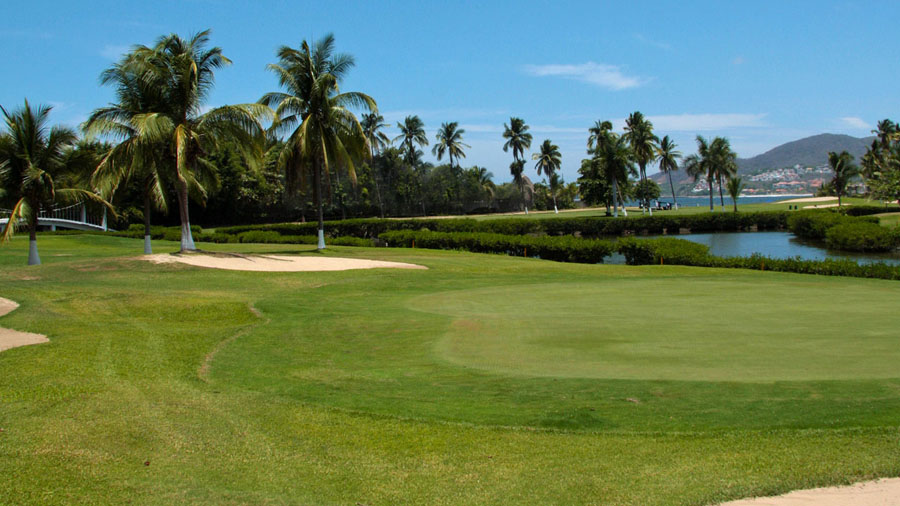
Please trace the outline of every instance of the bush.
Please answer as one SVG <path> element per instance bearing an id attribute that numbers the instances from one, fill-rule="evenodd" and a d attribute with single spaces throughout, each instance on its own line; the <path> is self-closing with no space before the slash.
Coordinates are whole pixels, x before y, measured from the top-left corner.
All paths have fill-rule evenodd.
<path id="1" fill-rule="evenodd" d="M 561 237 L 540 237 L 469 232 L 395 231 L 382 233 L 380 238 L 390 246 L 411 247 L 418 247 L 434 249 L 455 249 L 481 253 L 497 253 L 515 256 L 527 256 L 556 261 L 582 263 L 602 263 L 604 258 L 613 252 L 614 246 L 611 241 L 591 239 L 579 239 L 571 236 Z"/>
<path id="2" fill-rule="evenodd" d="M 829 248 L 850 251 L 873 252 L 887 252 L 900 245 L 900 229 L 890 229 L 871 222 L 856 222 L 839 224 L 828 229 L 825 236 L 826 243 Z"/>
<path id="3" fill-rule="evenodd" d="M 682 265 L 703 265 L 709 255 L 709 248 L 704 245 L 683 239 L 671 238 L 643 239 L 625 238 L 617 241 L 617 251 L 625 256 L 627 265 L 663 264 L 668 263 Z"/>

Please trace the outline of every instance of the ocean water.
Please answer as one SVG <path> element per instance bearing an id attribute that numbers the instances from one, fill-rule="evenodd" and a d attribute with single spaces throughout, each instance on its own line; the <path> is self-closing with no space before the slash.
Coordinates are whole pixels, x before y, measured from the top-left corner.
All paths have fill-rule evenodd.
<path id="1" fill-rule="evenodd" d="M 811 194 L 803 195 L 771 195 L 749 196 L 742 196 L 738 198 L 738 204 L 754 204 L 775 202 L 795 198 L 801 198 L 814 196 Z M 709 195 L 703 196 L 677 196 L 677 202 L 679 207 L 709 207 Z M 659 201 L 673 203 L 671 195 L 664 195 L 659 198 Z M 726 208 L 733 206 L 731 198 L 726 195 L 724 198 Z M 714 203 L 717 208 L 720 207 L 719 195 L 714 195 Z M 625 203 L 628 206 L 636 206 L 640 203 L 636 201 L 630 201 Z"/>

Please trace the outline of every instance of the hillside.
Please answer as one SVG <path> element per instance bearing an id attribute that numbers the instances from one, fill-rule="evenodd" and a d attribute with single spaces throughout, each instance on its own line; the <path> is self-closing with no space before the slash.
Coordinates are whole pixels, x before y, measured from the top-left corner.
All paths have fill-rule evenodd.
<path id="1" fill-rule="evenodd" d="M 814 167 L 827 164 L 827 152 L 847 150 L 857 161 L 864 154 L 873 137 L 859 138 L 846 135 L 825 133 L 782 144 L 762 154 L 746 159 L 738 158 L 739 175 L 743 177 L 749 189 L 770 190 L 772 186 L 780 182 L 787 182 L 798 178 L 790 171 L 773 171 L 771 177 L 764 178 L 768 184 L 752 184 L 747 176 L 775 169 L 789 168 L 799 165 L 806 167 Z M 677 194 L 687 195 L 692 194 L 693 181 L 683 171 L 673 174 Z M 658 173 L 650 177 L 661 185 L 669 186 L 664 174 Z M 810 185 L 805 186 L 783 191 L 804 192 L 811 191 Z M 820 179 L 810 176 L 815 182 Z"/>

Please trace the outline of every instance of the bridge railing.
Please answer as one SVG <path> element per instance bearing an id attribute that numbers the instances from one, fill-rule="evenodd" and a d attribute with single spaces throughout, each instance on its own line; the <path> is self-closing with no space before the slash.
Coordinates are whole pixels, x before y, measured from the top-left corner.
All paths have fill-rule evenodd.
<path id="1" fill-rule="evenodd" d="M 95 226 L 107 230 L 107 213 L 104 207 L 101 212 L 89 212 L 83 202 L 60 208 L 42 209 L 38 214 L 38 219 L 57 220 L 62 220 Z M 7 209 L 0 209 L 0 219 L 8 219 L 11 215 L 12 211 Z"/>

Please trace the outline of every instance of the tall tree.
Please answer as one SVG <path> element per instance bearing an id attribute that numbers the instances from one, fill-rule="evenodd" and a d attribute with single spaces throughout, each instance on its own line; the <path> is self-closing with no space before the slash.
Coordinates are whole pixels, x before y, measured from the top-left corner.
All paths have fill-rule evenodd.
<path id="1" fill-rule="evenodd" d="M 535 168 L 539 176 L 542 174 L 547 176 L 551 185 L 551 192 L 554 204 L 554 212 L 558 213 L 555 188 L 556 184 L 554 181 L 555 173 L 560 169 L 561 163 L 561 154 L 558 146 L 553 144 L 548 138 L 540 145 L 540 152 L 533 154 L 532 159 L 536 161 Z"/>
<path id="2" fill-rule="evenodd" d="M 641 112 L 635 110 L 626 120 L 625 132 L 624 136 L 628 141 L 631 147 L 632 154 L 639 168 L 640 180 L 642 182 L 646 180 L 646 165 L 652 161 L 656 156 L 656 144 L 659 140 L 653 133 L 653 126 L 651 122 L 645 118 Z M 643 209 L 649 208 L 649 202 L 645 198 L 642 204 Z"/>
<path id="3" fill-rule="evenodd" d="M 189 206 L 189 191 L 192 186 L 202 187 L 201 180 L 202 169 L 210 169 L 204 155 L 216 148 L 222 140 L 232 140 L 247 161 L 257 166 L 262 162 L 266 134 L 259 120 L 271 116 L 271 109 L 257 104 L 248 104 L 220 106 L 203 113 L 203 109 L 214 84 L 215 71 L 231 63 L 223 54 L 220 47 L 206 48 L 209 41 L 209 29 L 186 39 L 174 34 L 161 37 L 153 47 L 137 46 L 129 55 L 128 63 L 148 86 L 155 88 L 162 98 L 157 110 L 139 117 L 144 132 L 160 141 L 164 141 L 174 156 L 174 182 L 178 201 L 181 226 L 181 250 L 196 250 L 190 229 Z"/>
<path id="4" fill-rule="evenodd" d="M 405 154 L 405 161 L 414 172 L 416 176 L 416 189 L 422 209 L 422 216 L 426 215 L 425 200 L 423 190 L 425 182 L 425 172 L 423 169 L 420 158 L 421 153 L 416 146 L 423 147 L 423 148 L 429 144 L 425 131 L 423 121 L 417 116 L 414 115 L 406 117 L 402 123 L 398 122 L 397 126 L 401 132 L 399 136 L 395 137 L 394 141 L 400 141 L 403 150 Z"/>
<path id="5" fill-rule="evenodd" d="M 371 112 L 362 114 L 361 125 L 369 145 L 370 160 L 374 159 L 375 155 L 390 145 L 391 141 L 381 130 L 386 127 L 383 116 L 375 112 Z M 381 194 L 378 174 L 372 169 L 372 178 L 376 190 L 381 218 L 385 218 L 383 198 Z"/>
<path id="6" fill-rule="evenodd" d="M 633 156 L 628 141 L 622 136 L 611 133 L 595 148 L 595 152 L 601 163 L 606 176 L 610 182 L 612 187 L 614 206 L 614 217 L 618 217 L 618 207 L 621 206 L 626 215 L 622 186 L 627 183 L 628 175 L 636 173 L 633 163 Z M 617 199 L 619 205 L 615 204 Z"/>
<path id="7" fill-rule="evenodd" d="M 305 39 L 298 50 L 284 45 L 276 52 L 280 62 L 266 67 L 276 74 L 280 85 L 287 91 L 266 93 L 259 102 L 275 108 L 276 119 L 272 128 L 277 133 L 289 133 L 278 164 L 286 171 L 289 186 L 293 189 L 306 182 L 307 172 L 312 172 L 314 197 L 317 208 L 318 228 L 318 249 L 325 249 L 322 186 L 323 179 L 329 179 L 331 169 L 345 170 L 352 183 L 356 182 L 354 161 L 368 156 L 370 152 L 365 132 L 350 108 L 357 107 L 377 112 L 376 101 L 362 92 L 339 92 L 339 82 L 356 63 L 351 55 L 334 53 L 334 37 L 330 33 L 311 46 Z"/>
<path id="8" fill-rule="evenodd" d="M 853 162 L 853 157 L 845 150 L 840 153 L 832 152 L 828 152 L 828 162 L 831 169 L 834 173 L 831 183 L 839 200 L 839 208 L 842 204 L 842 197 L 846 192 L 847 187 L 851 179 L 859 174 L 859 168 Z"/>
<path id="9" fill-rule="evenodd" d="M 465 130 L 458 128 L 458 122 L 451 122 L 447 123 L 443 123 L 436 135 L 436 143 L 431 151 L 437 158 L 440 162 L 445 153 L 448 155 L 451 167 L 454 167 L 454 157 L 458 166 L 459 158 L 465 158 L 465 153 L 463 148 L 469 148 L 469 145 L 462 142 Z"/>
<path id="10" fill-rule="evenodd" d="M 711 149 L 709 141 L 698 135 L 696 139 L 698 146 L 697 154 L 693 154 L 685 158 L 683 165 L 688 175 L 692 176 L 695 182 L 701 178 L 705 178 L 708 185 L 710 204 L 710 212 L 714 212 L 713 194 L 714 196 L 713 185 L 716 172 L 715 153 Z"/>
<path id="11" fill-rule="evenodd" d="M 664 136 L 657 148 L 656 155 L 660 170 L 666 174 L 670 185 L 675 211 L 678 207 L 674 187 L 672 180 L 672 172 L 679 171 L 678 159 L 681 159 L 681 153 L 676 150 L 677 146 L 668 136 Z"/>
<path id="12" fill-rule="evenodd" d="M 67 169 L 63 161 L 66 149 L 75 143 L 77 137 L 73 130 L 59 126 L 49 127 L 50 106 L 40 106 L 33 108 L 26 99 L 22 108 L 10 112 L 0 105 L 5 125 L 5 132 L 0 133 L 0 182 L 6 196 L 13 204 L 10 216 L 0 235 L 2 242 L 8 242 L 22 221 L 29 231 L 29 248 L 28 265 L 37 265 L 41 263 L 38 251 L 36 237 L 39 215 L 42 209 L 52 207 L 58 200 L 79 201 L 90 200 L 107 205 L 105 201 L 92 192 L 84 189 L 72 188 L 62 189 L 56 187 L 55 181 L 63 178 Z"/>
<path id="13" fill-rule="evenodd" d="M 107 199 L 111 199 L 116 189 L 126 181 L 133 179 L 139 180 L 143 195 L 144 243 L 144 254 L 152 254 L 151 237 L 151 210 L 167 211 L 166 191 L 163 178 L 174 174 L 175 160 L 168 136 L 164 138 L 146 127 L 152 124 L 157 113 L 166 107 L 164 90 L 145 81 L 142 74 L 143 68 L 133 63 L 133 55 L 125 55 L 121 60 L 102 72 L 100 80 L 101 84 L 114 87 L 117 101 L 94 111 L 84 125 L 85 133 L 114 139 L 119 142 L 108 151 L 95 169 L 92 179 L 93 183 Z"/>
<path id="14" fill-rule="evenodd" d="M 406 117 L 402 123 L 398 122 L 397 126 L 401 133 L 393 139 L 393 143 L 399 141 L 406 156 L 408 161 L 416 159 L 416 151 L 418 146 L 423 148 L 429 144 L 425 131 L 423 122 L 418 116 L 414 115 Z"/>
<path id="15" fill-rule="evenodd" d="M 528 131 L 530 127 L 520 118 L 511 116 L 509 125 L 504 124 L 504 128 L 503 137 L 506 141 L 503 147 L 504 153 L 511 149 L 514 159 L 510 166 L 510 171 L 514 181 L 525 201 L 525 196 L 524 164 L 524 151 L 530 148 L 533 137 Z M 527 205 L 525 211 L 527 215 Z"/>
<path id="16" fill-rule="evenodd" d="M 721 137 L 715 137 L 710 147 L 711 154 L 714 164 L 714 174 L 718 185 L 722 210 L 724 213 L 723 182 L 737 174 L 736 152 L 732 151 L 728 139 Z"/>

